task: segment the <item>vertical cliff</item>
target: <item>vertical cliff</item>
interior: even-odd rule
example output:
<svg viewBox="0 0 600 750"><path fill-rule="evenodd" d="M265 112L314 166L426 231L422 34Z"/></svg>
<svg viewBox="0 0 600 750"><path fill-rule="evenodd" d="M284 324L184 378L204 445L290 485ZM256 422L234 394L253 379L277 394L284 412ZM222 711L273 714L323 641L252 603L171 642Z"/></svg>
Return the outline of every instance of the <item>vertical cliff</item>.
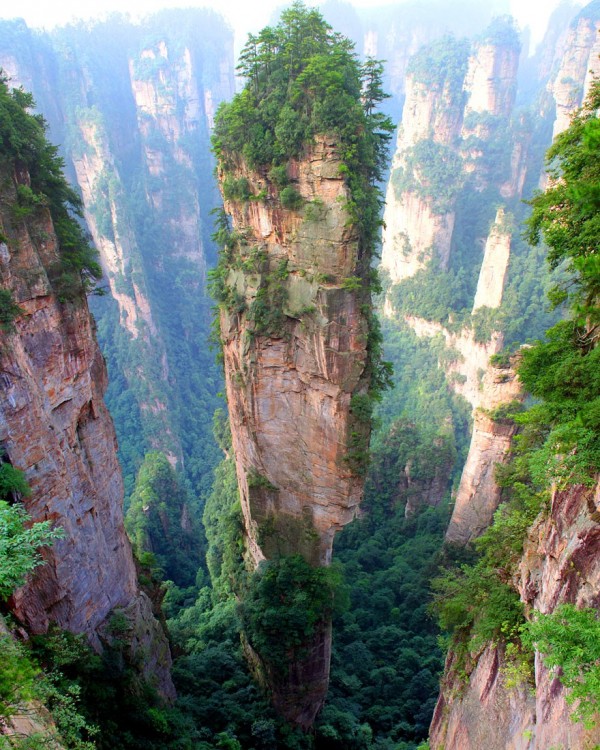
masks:
<svg viewBox="0 0 600 750"><path fill-rule="evenodd" d="M511 197L523 183L524 142L513 145L507 130L515 99L519 50L518 37L509 22L497 21L472 44L446 37L424 48L412 58L407 70L406 96L386 201L382 264L389 273L393 283L399 283L434 263L443 271L449 267L456 217L456 203L463 189L482 191L491 184L499 188L502 181L507 182L503 189L505 197Z"/></svg>
<svg viewBox="0 0 600 750"><path fill-rule="evenodd" d="M522 389L509 362L504 362L501 366L487 365L481 384L481 399L474 413L471 443L457 492L452 516L446 534L446 541L465 544L479 536L490 524L501 500L501 491L495 480L496 467L504 461L511 447L511 440L516 432L516 424L502 414L501 407L523 399Z"/></svg>
<svg viewBox="0 0 600 750"><path fill-rule="evenodd" d="M560 41L555 52L553 70L548 83L548 89L555 103L555 114L553 132L553 138L567 128L574 113L583 103L589 91L591 82L600 72L600 19L595 3L590 3L571 22L567 32Z"/></svg>
<svg viewBox="0 0 600 750"><path fill-rule="evenodd" d="M595 628L599 598L598 531L598 430L588 417L597 400L597 330L598 300L595 275L587 276L579 264L589 251L587 231L597 222L597 206L581 199L582 191L597 183L598 165L597 151L589 148L589 134L597 130L598 88L592 85L587 102L567 132L553 147L553 182L544 195L533 199L532 242L547 241L551 260L563 261L570 281L559 280L556 288L564 289L568 312L564 319L548 331L544 341L522 349L518 377L538 401L521 419L522 437L512 445L511 463L498 474L505 501L492 523L489 491L482 494L476 487L470 512L467 498L457 503L447 538L462 544L485 531L477 547L481 557L473 567L464 566L453 580L476 573L485 583L478 595L477 584L471 586L469 606L459 604L457 612L471 611L468 627L453 620L454 637L431 730L431 747L448 750L486 746L494 748L596 748L600 739L595 688L587 685L586 678L596 670L597 659L589 645L597 642L575 618L587 616ZM567 36L573 47L564 51L566 69L588 49L592 38L578 35L595 9L593 4L576 19ZM572 636L575 642L568 661L557 655ZM555 231L575 216L579 218L566 235ZM459 602L438 579L439 590L450 594L451 607ZM487 634L480 628L487 617ZM586 73L580 68L582 88ZM442 618L449 613L441 604ZM485 511L478 517L474 509Z"/></svg>
<svg viewBox="0 0 600 750"><path fill-rule="evenodd" d="M437 257L442 268L447 268L455 219L453 209L454 200L461 185L462 160L455 150L461 132L464 110L464 78L467 69L468 45L449 38L443 38L413 57L408 68L406 96L386 198L385 225L383 236L382 266L388 271L393 282L397 283L423 269L432 257ZM437 163L441 163L443 174L434 172Z"/></svg>
<svg viewBox="0 0 600 750"><path fill-rule="evenodd" d="M308 582L322 576L331 559L334 534L355 516L363 491L373 393L381 379L377 330L370 304L371 260L377 225L378 195L372 181L380 166L389 124L372 110L380 97L380 66L369 63L363 72L368 80L364 106L360 98L360 71L346 44L334 35L317 12L297 5L282 15L281 25L250 41L242 57L248 78L247 88L219 113L214 144L219 158L219 178L226 207L219 227L223 248L214 287L220 303L220 326L233 445L244 521L248 567L257 571L251 581L268 581L268 571L305 565ZM283 657L283 664L275 664L274 653L265 650L265 635L255 623L246 623L247 643L272 691L274 705L288 720L308 729L322 704L327 689L331 643L330 604ZM305 617L314 609L311 593L306 592ZM278 101L278 119L273 120L272 101ZM359 132L359 151L349 147ZM300 40L309 33L315 47ZM299 581L289 586L309 586Z"/></svg>
<svg viewBox="0 0 600 750"><path fill-rule="evenodd" d="M64 529L64 537L45 553L45 564L13 596L9 605L20 622L33 633L45 632L51 623L76 633L84 632L98 650L104 639L110 641L109 619L113 612L121 611L127 619L132 655L140 670L166 698L175 694L169 672L171 660L166 637L152 613L150 599L139 590L134 562L123 524L122 507L123 489L113 425L102 397L107 384L106 373L79 276L96 272L79 230L68 215L63 200L69 200L69 190L60 175L52 147L45 145L37 122L26 131L33 144L4 138L0 183L0 266L3 294L16 305L3 327L1 353L0 441L3 459L24 471L33 494L24 503L34 521L49 520ZM16 127L23 128L28 116L23 114ZM2 93L6 101L12 101L5 88ZM146 650L153 656L142 662Z"/></svg>
<svg viewBox="0 0 600 750"><path fill-rule="evenodd" d="M566 692L556 673L545 666L541 655L537 651L530 681L515 681L511 671L513 665L502 644L490 644L471 655L465 672L459 673L454 664L456 658L451 652L447 662L440 695L431 726L431 747L437 750L474 750L484 745L493 749L542 750L551 747L574 748L593 748L600 742L600 730L597 726L590 729L572 719L573 706L566 701ZM561 604L572 603L580 607L598 607L600 534L597 518L600 495L600 486L592 487L575 486L552 493L549 515L539 519L529 530L514 583L528 611L552 612Z"/></svg>
<svg viewBox="0 0 600 750"><path fill-rule="evenodd" d="M348 223L344 204L349 197L347 184L339 169L341 163L336 139L320 138L287 168L306 207L297 210L283 208L275 185L242 165L235 171L236 179L246 179L253 195L265 195L261 201L226 200L226 210L231 214L235 231L244 233L225 282L234 295L234 305L221 312L221 329L230 420L248 550L252 568L262 560L299 553L312 565L330 564L334 534L355 516L365 481L358 469L368 442L368 423L360 424L357 406L367 393L367 343L369 324L363 309L368 300L361 291L346 288L360 270L358 234ZM308 659L290 675L290 683L276 688L275 702L290 719L309 726L326 693L329 669L330 633L328 626L320 633Z"/></svg>
<svg viewBox="0 0 600 750"><path fill-rule="evenodd" d="M204 342L211 321L205 285L207 264L214 261L210 212L218 200L211 174L214 166L209 154L209 135L217 105L233 92L232 35L220 17L208 11L163 12L137 25L117 17L85 27L70 27L45 34L6 24L0 45L0 61L9 63L14 85L32 80L39 110L48 118L53 136L63 143L63 154L82 195L86 220L100 255L111 298L92 302L111 376L107 400L115 419L128 494L145 451L160 450L191 480L198 495L208 490L217 452L210 438L210 420L204 415L218 404L219 377Z"/></svg>
<svg viewBox="0 0 600 750"><path fill-rule="evenodd" d="M307 206L298 210L282 208L276 186L242 166L235 177L247 180L253 194L267 193L263 201L226 201L225 208L232 217L234 227L246 230L238 262L255 268L230 269L227 281L239 296L237 304L247 310L222 312L221 327L232 435L248 538L248 547L255 565L282 545L288 552L302 551L313 564L329 564L334 533L354 517L362 492L363 480L353 472L348 456L351 433L351 398L367 393L366 371L368 320L360 306L366 303L360 290L348 290L346 280L355 277L359 264L357 231L347 223L348 186L340 170L339 147L335 139L321 137L287 168L295 176L293 184ZM274 320L275 326L258 317L260 303Z"/></svg>

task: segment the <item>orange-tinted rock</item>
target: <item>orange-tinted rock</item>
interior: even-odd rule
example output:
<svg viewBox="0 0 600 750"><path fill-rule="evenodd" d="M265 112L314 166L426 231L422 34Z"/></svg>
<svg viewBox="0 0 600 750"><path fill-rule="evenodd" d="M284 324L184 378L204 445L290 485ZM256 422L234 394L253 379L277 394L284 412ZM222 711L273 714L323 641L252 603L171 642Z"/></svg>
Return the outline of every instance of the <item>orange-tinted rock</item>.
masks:
<svg viewBox="0 0 600 750"><path fill-rule="evenodd" d="M330 563L334 534L354 517L363 492L363 478L356 474L348 457L353 432L361 432L362 443L368 442L368 426L357 426L350 409L353 395L367 393L366 375L368 322L362 306L370 300L366 289L356 290L343 281L360 273L359 245L355 228L349 222L344 205L350 194L340 171L335 142L322 138L287 170L306 203L300 210L283 209L274 188L265 177L238 165L235 178L246 177L255 195L264 190L265 200L226 201L226 210L232 215L234 229L247 235L242 253L263 252L260 268L245 270L241 263L233 263L226 282L242 302L243 312L221 310L221 323L228 404L250 565L277 554L302 554L313 566ZM319 633L306 660L291 667L287 684L272 685L275 706L290 720L309 728L326 694L329 669L330 627ZM249 313L260 288L280 268L282 278L270 284L266 303L278 316L278 323L268 331L257 329Z"/></svg>
<svg viewBox="0 0 600 750"><path fill-rule="evenodd" d="M540 654L535 653L534 686L509 686L505 674L506 662L502 648L490 645L481 653L468 659L468 675L460 675L453 669L455 657L449 654L440 696L433 718L430 737L432 750L472 750L485 747L491 750L546 750L556 747L583 750L596 747L600 741L600 727L585 730L584 724L571 720L573 707L566 702L566 692L556 674L547 669ZM529 616L535 610L550 614L562 603L573 603L580 607L599 608L600 601L600 481L592 489L577 485L553 493L549 514L540 517L530 530L517 576L516 584Z"/></svg>
<svg viewBox="0 0 600 750"><path fill-rule="evenodd" d="M131 646L134 651L149 647L160 654L160 664L142 669L166 697L174 694L169 672L170 656L165 637L152 614L149 598L139 591L131 548L124 529L122 512L123 488L112 421L102 398L107 382L104 361L97 345L92 322L85 300L62 304L55 298L46 270L57 258L57 243L49 213L40 208L26 222L12 223L11 205L16 199L14 184L5 169L2 174L2 203L0 207L0 230L9 240L0 245L0 276L3 289L9 289L22 310L11 333L2 333L0 352L0 444L11 464L24 471L33 493L24 503L34 521L51 520L65 532L44 555L46 563L31 575L26 585L15 592L10 605L15 615L32 633L44 632L51 622L74 633L86 633L94 647L100 648L99 630L114 609L137 609L132 628L139 633L139 644Z"/></svg>

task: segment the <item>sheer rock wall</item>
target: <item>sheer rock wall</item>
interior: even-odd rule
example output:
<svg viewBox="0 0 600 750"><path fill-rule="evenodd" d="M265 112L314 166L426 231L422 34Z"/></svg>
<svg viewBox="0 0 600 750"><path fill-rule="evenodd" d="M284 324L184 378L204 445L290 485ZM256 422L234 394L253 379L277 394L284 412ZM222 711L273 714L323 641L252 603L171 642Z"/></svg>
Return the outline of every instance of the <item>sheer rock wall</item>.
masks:
<svg viewBox="0 0 600 750"><path fill-rule="evenodd" d="M356 229L348 223L344 204L349 195L333 141L320 137L302 158L287 167L294 186L308 203L299 210L282 208L276 190L266 177L239 164L234 177L247 179L254 194L265 193L264 200L225 200L225 209L232 217L234 230L246 235L238 262L230 268L227 283L243 302L241 312L222 310L220 319L230 420L250 566L278 554L301 553L313 566L330 563L334 534L355 517L363 489L363 477L355 473L348 459L352 434L361 433L364 444L368 441L368 424L358 424L351 411L352 396L367 393L366 367L368 322L362 307L369 296L343 282L360 273L359 245ZM291 668L288 684L275 686L274 701L290 720L309 727L326 694L332 633L328 626L320 632L307 659ZM280 316L277 330L259 331L249 312L265 282L270 284L264 303ZM260 265L248 270L248 253L263 253Z"/></svg>
<svg viewBox="0 0 600 750"><path fill-rule="evenodd" d="M149 598L139 590L131 548L124 529L122 512L123 488L113 425L102 397L107 384L105 364L96 341L93 325L85 300L61 303L54 294L47 271L57 259L58 245L48 210L39 207L29 219L16 221L12 212L18 183L28 184L28 174L1 170L0 230L6 241L0 243L0 275L3 288L11 291L22 312L16 318L13 331L3 333L0 351L0 441L5 459L24 472L33 494L23 502L34 521L50 520L64 529L64 537L44 552L45 562L13 596L9 604L18 620L34 633L43 633L51 623L76 633L85 633L94 647L101 648L102 633L114 609L124 610L135 638L132 644L132 654L154 651L155 657L141 669L166 698L175 696L170 676L171 659L166 637L152 613Z"/></svg>

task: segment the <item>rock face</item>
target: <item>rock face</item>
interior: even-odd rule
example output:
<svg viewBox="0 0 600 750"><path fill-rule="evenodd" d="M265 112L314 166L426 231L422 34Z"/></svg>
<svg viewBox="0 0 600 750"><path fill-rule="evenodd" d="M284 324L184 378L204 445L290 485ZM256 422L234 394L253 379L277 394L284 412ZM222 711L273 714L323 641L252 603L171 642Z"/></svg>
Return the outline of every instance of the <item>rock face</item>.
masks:
<svg viewBox="0 0 600 750"><path fill-rule="evenodd" d="M582 105L589 91L591 82L600 72L600 20L594 12L592 3L579 14L571 23L567 34L563 38L557 52L557 71L548 84L548 88L555 102L556 111L553 129L553 138L566 129L574 112Z"/></svg>
<svg viewBox="0 0 600 750"><path fill-rule="evenodd" d="M600 728L586 730L582 724L571 721L571 708L565 700L565 691L556 676L550 673L537 652L535 659L534 688L508 687L503 669L506 664L502 648L491 645L473 658L468 666L466 682L452 670L452 654L447 663L440 696L431 727L431 747L437 750L469 750L482 747L528 750L546 750L551 747L580 749L596 747L600 740ZM600 506L600 482L593 489L577 486L553 493L550 512L530 528L516 582L519 592L529 611L535 609L547 614L564 602L597 609L600 603L600 530L598 510Z"/></svg>
<svg viewBox="0 0 600 750"><path fill-rule="evenodd" d="M218 452L211 443L204 411L216 406L220 385L212 355L204 344L210 325L209 301L205 288L207 264L215 258L211 243L212 211L218 200L209 148L210 131L217 105L233 93L232 35L220 17L206 10L166 11L137 25L118 17L84 28L59 29L47 34L5 24L0 43L0 65L9 64L13 85L31 84L38 108L48 120L53 140L63 143L62 154L83 199L86 221L100 256L111 298L91 302L113 383L106 394L123 450L122 458L128 491L145 452L160 449L174 465L184 470L195 488L206 488Z"/></svg>
<svg viewBox="0 0 600 750"><path fill-rule="evenodd" d="M495 221L486 242L483 261L480 273L472 313L481 307L498 308L502 300L503 289L510 256L511 234L510 230L503 225L504 217L504 210L500 207L497 212Z"/></svg>
<svg viewBox="0 0 600 750"><path fill-rule="evenodd" d="M330 563L334 534L354 517L363 492L363 479L356 467L368 443L369 421L361 422L356 402L369 388L366 376L368 322L363 309L369 294L352 287L359 267L357 231L349 224L343 204L349 195L334 142L320 137L300 160L288 166L288 174L306 202L303 209L283 209L274 186L266 178L239 165L234 178L246 178L254 194L267 195L263 200L225 201L226 211L232 216L234 230L244 235L225 283L236 295L235 305L221 312L221 332L232 437L251 566L275 555L301 553L313 566ZM275 704L281 706L288 719L309 727L324 699L329 671L330 628L323 629L312 648L312 656L290 670L289 684L276 686ZM269 307L271 322L265 321L263 305Z"/></svg>
<svg viewBox="0 0 600 750"><path fill-rule="evenodd" d="M485 158L486 146L498 137L499 128L506 126L514 105L519 54L518 46L492 39L470 45L449 40L442 52L439 42L430 47L431 59L427 59L427 51L421 51L409 68L406 86L406 96L390 180L386 194L385 225L383 236L382 265L389 273L393 284L409 278L425 267L431 258L436 258L442 271L448 267L455 223L455 201L467 176L472 174L473 189L482 190L487 186L489 166ZM505 198L514 196L523 186L527 140L514 144L504 178L503 193ZM439 177L448 163L453 165L444 179Z"/></svg>
<svg viewBox="0 0 600 750"><path fill-rule="evenodd" d="M470 447L455 500L454 508L446 536L447 541L465 544L477 537L488 527L501 500L501 492L494 479L495 466L503 462L511 446L511 440L516 431L513 421L494 416L494 410L501 405L523 399L523 394L512 367L497 368L488 363L483 379L480 404L474 413L474 421Z"/></svg>
<svg viewBox="0 0 600 750"><path fill-rule="evenodd" d="M503 671L505 664L504 648L490 645L467 667L469 673L467 690L454 670L454 656L450 653L446 662L440 697L436 706L430 730L430 746L438 750L479 750L484 747L493 750L533 750L532 738L535 727L535 707L528 686L520 686L510 690L505 689Z"/></svg>
<svg viewBox="0 0 600 750"><path fill-rule="evenodd" d="M34 521L50 520L64 529L64 537L44 553L46 562L12 598L11 607L17 618L33 633L45 632L51 622L70 631L86 633L94 647L100 648L100 633L114 609L137 610L131 624L139 636L131 651L155 650L157 662L144 668L147 675L167 698L175 694L169 673L170 657L167 641L152 613L149 599L139 591L131 549L124 531L122 513L123 486L117 458L115 432L102 396L107 384L105 365L96 341L86 302L59 303L48 280L47 270L57 258L57 242L49 212L40 208L28 221L15 221L10 210L15 203L17 178L4 169L2 173L2 203L0 209L0 230L7 241L0 244L0 270L3 288L10 290L21 309L12 333L4 334L0 357L0 442L6 459L24 472L33 492L25 504ZM19 174L18 181L27 180L27 175Z"/></svg>
<svg viewBox="0 0 600 750"><path fill-rule="evenodd" d="M600 729L587 730L570 718L572 707L566 702L565 691L557 677L546 668L540 655L536 653L532 687L512 686L506 672L510 669L503 647L489 644L477 654L471 654L461 675L457 673L452 652L448 657L440 694L430 731L430 747L435 750L472 750L483 747L495 749L546 750L553 748L580 750L596 747L600 741ZM534 610L549 614L564 602L598 609L600 584L600 484L593 487L574 486L553 491L549 510L542 514L529 530L522 557L513 581L529 617ZM499 459L493 452L510 442L510 426L492 421L484 413L476 414L473 437L447 536L448 540L464 544L480 534L490 522L499 497L489 466ZM545 67L540 78L551 76L548 88L556 103L555 135L567 128L571 115L582 103L590 84L589 70L598 70L598 27L595 5L591 4L576 17L565 34L559 37L553 64L548 54L541 60ZM517 383L506 382L509 393L495 403L515 398Z"/></svg>

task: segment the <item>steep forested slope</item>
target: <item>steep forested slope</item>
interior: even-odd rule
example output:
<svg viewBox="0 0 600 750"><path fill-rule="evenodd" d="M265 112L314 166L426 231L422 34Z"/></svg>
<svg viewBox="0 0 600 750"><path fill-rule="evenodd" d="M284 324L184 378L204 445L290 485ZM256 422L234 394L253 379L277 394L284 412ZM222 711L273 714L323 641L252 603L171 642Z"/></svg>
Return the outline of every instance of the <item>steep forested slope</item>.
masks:
<svg viewBox="0 0 600 750"><path fill-rule="evenodd" d="M103 727L96 746L137 748L414 748L426 733L441 662L434 623L427 611L427 582L439 563L451 489L459 493L449 536L462 543L485 528L498 502L513 497L480 549L483 561L441 580L441 591L472 592L443 623L478 638L474 657L454 649L434 725L433 743L506 743L503 721L514 718L518 742L556 743L556 726L579 738L568 722L566 702L544 697L561 690L538 655L536 670L541 709L551 718L534 738L530 720L535 713L523 682L529 679L531 647L485 648L486 639L524 622L514 583L528 604L549 613L559 599L594 606L595 495L577 487L554 494L548 515L533 526L518 572L514 572L524 531L539 510L537 469L554 454L550 444L532 459L527 442L548 432L555 444L571 440L565 472L578 470L583 435L588 455L594 456L594 381L583 396L556 390L556 383L536 380L546 364L590 380L569 328L558 328L552 343L534 353L522 376L537 396L549 399L521 440L526 453L513 455L497 487L492 464L504 458L512 436L520 427L506 402L520 398L511 357L494 353L543 334L550 318L544 296L554 276L543 267L544 247L532 249L519 235L527 209L521 202L541 180L543 151L590 85L585 72L595 61L595 4L552 33L546 47L523 67L518 32L506 18L479 32L477 16L450 19L470 39L437 38L446 19L421 5L353 16L360 49L385 57L396 112L406 100L388 194L383 264L390 272L382 302L385 355L395 366L394 386L376 406L371 463L365 479L364 515L336 538L336 587L331 688L313 738L281 723L247 670L239 641L243 624L258 649L281 656L290 642L281 638L282 622L306 608L306 600L286 596L291 580L300 581L318 605L330 610L304 566L292 565L253 581L247 608L238 609L234 592L244 578L244 519L238 499L231 445L221 416L216 421L217 441L229 456L218 468L212 494L209 489L218 452L210 431L220 377L206 343L209 313L204 288L205 271L212 262L210 209L215 203L207 143L216 103L231 94L230 36L217 17L200 12L163 14L139 27L121 19L38 35L19 23L0 26L0 65L37 93L40 105L60 138L84 199L86 217L102 256L111 296L94 307L113 380L109 390L131 502L128 527L143 565L142 578L156 605L163 595L152 576L169 577L164 604L178 658L173 672L181 699L172 711L160 707L152 696L134 695L77 645L63 671L83 695L87 719ZM216 229L232 250L246 244L241 261L233 252L218 272L215 287L230 321L245 317L253 338L277 344L282 329L299 328L298 340L315 336L324 289L338 286L312 258L268 265L253 247L292 224L319 250L345 222L318 232L330 195L319 202L318 188L345 181L323 167L337 154L335 141L318 140L310 165L302 160L304 139L318 132L319 117L352 130L346 102L326 110L309 106L324 80L340 81L325 59L304 74L292 102L260 96L264 68L272 63L263 40L246 48L243 66L252 94L229 110L230 170L223 178L225 197L243 226L260 226L254 240L234 235L223 221ZM329 549L331 535L318 543L309 523L277 522L279 480L261 465L248 482L258 520L257 548L271 558L298 544L308 558ZM570 685L579 690L579 664L556 645L570 623L594 635L594 620L566 608L532 634L565 668ZM247 395L250 365L236 367L256 344L241 338L230 389L241 403ZM341 297L358 293L365 268L344 270ZM208 498L204 513L210 586L198 537L199 497ZM354 469L365 470L365 431L355 430ZM39 659L58 663L63 652L60 642L41 647ZM471 673L462 702L453 693L460 670ZM473 559L469 549L444 553L442 561ZM270 608L266 619L264 602L276 598L290 606ZM473 419L471 456L460 483ZM300 628L314 624L313 608L300 619ZM368 402L353 403L366 421ZM591 279L593 259L579 269ZM484 700L477 691L483 683L492 687ZM353 72L344 85L358 93ZM584 137L592 149L596 137L591 128ZM113 622L117 647L123 622ZM243 445L260 444L252 433ZM240 124L251 113L252 129Z"/></svg>
<svg viewBox="0 0 600 750"><path fill-rule="evenodd" d="M232 93L231 34L220 17L209 11L162 12L137 26L118 15L103 23L69 26L47 34L28 30L22 22L4 22L0 29L0 64L13 78L13 85L23 83L32 89L56 139L63 143L63 152L72 177L81 190L86 220L98 249L110 295L93 305L111 379L107 397L117 428L128 495L132 490L137 471L147 450L161 450L191 483L195 495L208 492L217 455L211 434L211 420L222 381L206 342L210 321L210 307L205 290L206 269L215 260L210 212L216 203L208 134L218 102Z"/></svg>

